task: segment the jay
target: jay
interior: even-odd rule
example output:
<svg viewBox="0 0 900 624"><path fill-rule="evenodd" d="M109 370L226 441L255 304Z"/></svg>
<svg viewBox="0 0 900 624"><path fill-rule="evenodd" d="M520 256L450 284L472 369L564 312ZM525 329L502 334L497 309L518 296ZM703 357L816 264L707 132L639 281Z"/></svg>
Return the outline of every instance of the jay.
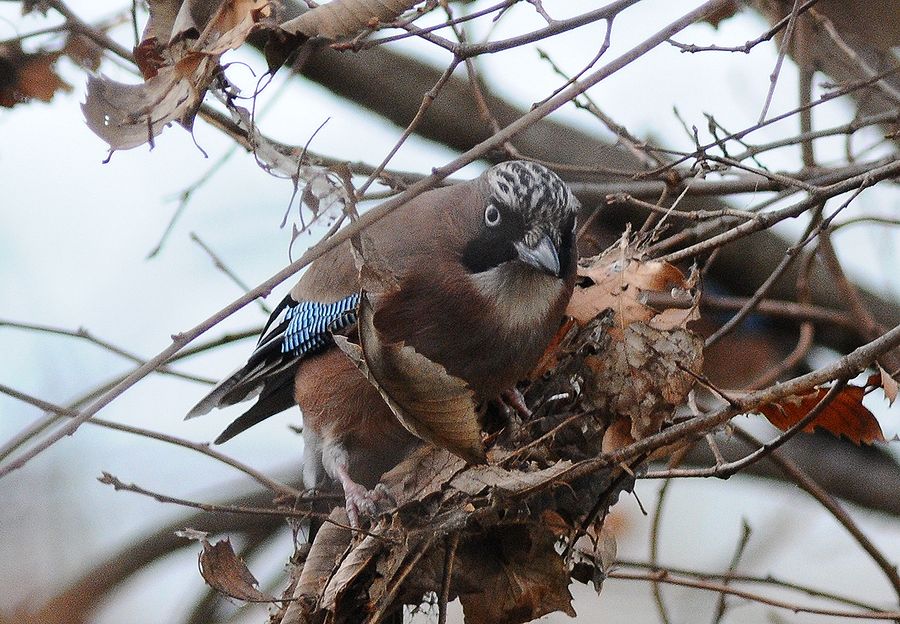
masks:
<svg viewBox="0 0 900 624"><path fill-rule="evenodd" d="M556 333L574 285L577 259L574 228L578 202L559 177L541 165L525 161L508 161L492 167L476 179L423 193L365 230L399 287L373 299L375 326L386 342L404 342L466 383L478 401L495 399L526 376ZM261 421L296 404L301 407L304 427L304 485L311 488L319 485L323 470L343 486L350 523L358 527L360 515L375 512L376 486L382 474L400 462L420 441L405 429L370 382L335 344L332 335L339 332L354 339L361 280L348 241L315 260L273 313L247 363L219 384L188 413L189 418L255 397L257 401L214 441L221 443Z"/></svg>

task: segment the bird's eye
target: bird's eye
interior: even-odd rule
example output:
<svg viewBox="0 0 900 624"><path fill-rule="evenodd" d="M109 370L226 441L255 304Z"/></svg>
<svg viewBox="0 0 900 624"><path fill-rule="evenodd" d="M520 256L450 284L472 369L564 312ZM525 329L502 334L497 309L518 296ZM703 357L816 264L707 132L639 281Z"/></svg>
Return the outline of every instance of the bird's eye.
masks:
<svg viewBox="0 0 900 624"><path fill-rule="evenodd" d="M484 216L485 224L490 227L493 227L499 224L501 220L501 215L499 210L494 205L490 205L486 208Z"/></svg>

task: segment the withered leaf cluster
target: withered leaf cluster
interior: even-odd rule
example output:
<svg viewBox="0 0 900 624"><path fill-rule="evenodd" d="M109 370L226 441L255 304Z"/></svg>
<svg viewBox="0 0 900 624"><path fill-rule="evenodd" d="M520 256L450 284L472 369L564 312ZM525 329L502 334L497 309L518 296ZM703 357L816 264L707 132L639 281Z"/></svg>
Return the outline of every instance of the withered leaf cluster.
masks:
<svg viewBox="0 0 900 624"><path fill-rule="evenodd" d="M197 111L211 83L220 70L219 59L224 52L239 47L256 26L273 15L271 4L264 0L224 0L187 1L169 0L150 3L150 19L145 28L142 41L135 50L136 59L146 81L141 84L124 84L105 77L90 77L83 110L88 126L114 149L129 149L152 141L170 122L177 121L190 130Z"/></svg>
<svg viewBox="0 0 900 624"><path fill-rule="evenodd" d="M621 243L596 257L583 261L579 269L580 282L569 304L568 313L580 326L582 371L586 378L584 394L586 406L625 420L628 424L628 434L618 439L624 425L614 428L610 435L617 435L616 444L610 446L611 439L607 441L607 450L645 437L659 431L663 423L683 401L701 373L703 361L703 341L687 327L689 322L699 318L699 278L696 271L686 277L677 267L661 261L648 261L624 236ZM598 353L592 353L585 347L591 343Z"/></svg>
<svg viewBox="0 0 900 624"><path fill-rule="evenodd" d="M135 60L145 81L139 84L126 84L102 76L89 78L87 95L83 110L88 126L114 150L133 148L153 141L171 122L177 122L189 130L205 96L216 80L223 89L227 84L219 61L225 52L241 47L252 32L264 30L273 35L269 55L275 69L301 41L316 37L333 39L355 35L384 21L389 21L417 3L409 0L338 0L310 10L291 20L279 24L279 4L277 0L152 0L148 3L150 16L141 41L134 49Z"/></svg>

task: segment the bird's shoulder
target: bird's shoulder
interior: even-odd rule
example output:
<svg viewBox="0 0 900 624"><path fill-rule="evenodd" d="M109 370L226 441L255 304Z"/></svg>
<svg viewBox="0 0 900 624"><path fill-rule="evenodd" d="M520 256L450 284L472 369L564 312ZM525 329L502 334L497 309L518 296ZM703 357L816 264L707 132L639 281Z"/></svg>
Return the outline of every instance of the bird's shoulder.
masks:
<svg viewBox="0 0 900 624"><path fill-rule="evenodd" d="M476 181L431 190L402 205L364 230L362 234L365 249L371 249L373 261L389 272L400 283L410 280L410 275L433 270L438 266L456 263L463 248L480 226L484 202L481 198L482 189ZM359 271L349 241L344 241L313 262L290 293L295 301L333 302L359 291Z"/></svg>

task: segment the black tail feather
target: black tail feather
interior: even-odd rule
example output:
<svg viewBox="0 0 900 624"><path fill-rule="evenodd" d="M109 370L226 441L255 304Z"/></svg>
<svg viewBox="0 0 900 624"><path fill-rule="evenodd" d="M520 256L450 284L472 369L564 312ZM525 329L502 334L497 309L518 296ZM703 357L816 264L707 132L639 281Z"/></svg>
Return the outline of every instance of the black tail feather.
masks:
<svg viewBox="0 0 900 624"><path fill-rule="evenodd" d="M285 371L289 374L283 374L274 379L267 381L256 403L228 426L215 440L214 444L220 444L271 416L286 410L296 405L293 395L293 371Z"/></svg>

